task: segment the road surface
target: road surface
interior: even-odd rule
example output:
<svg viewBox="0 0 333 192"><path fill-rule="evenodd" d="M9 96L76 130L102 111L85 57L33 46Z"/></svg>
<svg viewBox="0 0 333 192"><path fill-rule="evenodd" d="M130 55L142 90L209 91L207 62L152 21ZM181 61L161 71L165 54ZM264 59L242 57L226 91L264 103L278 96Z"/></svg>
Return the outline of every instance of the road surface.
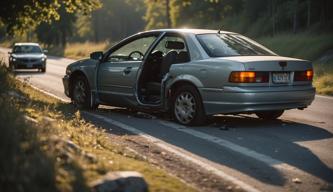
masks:
<svg viewBox="0 0 333 192"><path fill-rule="evenodd" d="M303 111L297 110L286 111L279 121L273 122L259 120L253 116L227 116L219 115L214 117L207 126L199 127L185 127L159 117L155 119L140 118L124 110L116 110L109 108L107 114L100 114L99 110L91 114L98 120L107 122L120 129L125 129L134 134L142 135L153 142L159 143L168 150L177 154L181 157L204 168L209 172L234 183L248 191L333 191L332 185L333 181L333 97L317 96L312 105ZM47 64L47 72L44 74L29 70L17 72L17 77L28 81L34 86L63 99L68 100L63 92L62 78L65 72L65 67L75 60L49 56ZM5 57L9 49L0 48L0 55Z"/></svg>

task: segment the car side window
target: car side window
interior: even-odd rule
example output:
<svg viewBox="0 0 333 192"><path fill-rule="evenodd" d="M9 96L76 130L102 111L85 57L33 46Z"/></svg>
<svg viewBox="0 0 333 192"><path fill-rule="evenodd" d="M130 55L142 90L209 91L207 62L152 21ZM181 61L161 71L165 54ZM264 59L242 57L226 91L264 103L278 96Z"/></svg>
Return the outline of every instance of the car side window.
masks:
<svg viewBox="0 0 333 192"><path fill-rule="evenodd" d="M151 45L156 39L158 37L152 36L147 36L149 37L145 37L134 40L124 45L110 54L108 58L108 61L114 62L129 61L141 61L146 53L148 49Z"/></svg>

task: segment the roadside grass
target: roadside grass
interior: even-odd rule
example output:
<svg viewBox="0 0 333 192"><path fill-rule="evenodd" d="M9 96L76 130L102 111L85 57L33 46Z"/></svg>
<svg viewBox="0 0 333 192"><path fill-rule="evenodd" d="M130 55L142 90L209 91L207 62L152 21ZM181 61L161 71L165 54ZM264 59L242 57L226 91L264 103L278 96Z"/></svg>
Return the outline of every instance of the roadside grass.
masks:
<svg viewBox="0 0 333 192"><path fill-rule="evenodd" d="M308 33L304 33L296 34L289 33L277 35L273 37L267 37L259 38L258 41L264 45L280 55L293 57L305 59L309 60L314 61L318 59L329 50L333 48L333 34L320 34L316 35Z"/></svg>
<svg viewBox="0 0 333 192"><path fill-rule="evenodd" d="M333 97L333 55L332 58L327 60L321 60L317 61L314 65L315 76L314 77L314 86L316 87L317 91L318 94L327 95L332 95Z"/></svg>
<svg viewBox="0 0 333 192"><path fill-rule="evenodd" d="M89 57L91 52L98 51L104 51L109 48L110 44L107 42L94 43L92 42L86 42L82 43L68 43L65 48L57 46L52 46L48 48L48 54L58 56L60 56L73 59L80 59Z"/></svg>
<svg viewBox="0 0 333 192"><path fill-rule="evenodd" d="M314 82L318 94L329 95L333 95L333 34L321 34L315 35L308 33L304 33L300 34L283 34L277 35L273 37L266 37L258 39L258 41L278 54L284 56L294 57L309 60L313 62L314 70L315 71Z"/></svg>
<svg viewBox="0 0 333 192"><path fill-rule="evenodd" d="M72 43L68 43L65 48L61 46L49 46L42 44L40 44L43 49L47 49L49 55L56 56L64 57L74 59L80 59L84 58L89 57L91 52L98 51L104 51L111 47L112 44L106 41L104 42L95 43L93 42L84 42ZM0 42L0 47L12 48L15 42L23 42L19 40L15 41L14 39L12 40L8 40Z"/></svg>
<svg viewBox="0 0 333 192"><path fill-rule="evenodd" d="M151 191L196 191L191 187L185 184L177 178L170 175L163 170L149 163L147 159L113 142L105 131L85 121L77 110L69 104L59 101L32 88L27 84L14 79L14 77L8 73L4 67L0 67L0 118L2 134L0 134L0 169L1 173L0 180L0 191L89 191L88 183L110 171L139 171L145 178ZM23 119L24 115L32 118L39 123L28 123Z"/></svg>

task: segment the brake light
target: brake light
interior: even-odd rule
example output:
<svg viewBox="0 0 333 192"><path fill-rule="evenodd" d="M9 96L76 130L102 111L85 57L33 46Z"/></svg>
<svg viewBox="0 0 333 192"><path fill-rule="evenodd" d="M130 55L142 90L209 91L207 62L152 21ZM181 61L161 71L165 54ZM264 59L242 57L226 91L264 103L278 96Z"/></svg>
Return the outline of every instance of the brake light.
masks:
<svg viewBox="0 0 333 192"><path fill-rule="evenodd" d="M229 82L236 83L263 83L268 82L269 78L269 76L267 72L262 72L244 71L235 71L231 73L229 78Z"/></svg>
<svg viewBox="0 0 333 192"><path fill-rule="evenodd" d="M302 71L296 71L294 74L294 81L312 81L313 77L313 71L311 68L310 70Z"/></svg>

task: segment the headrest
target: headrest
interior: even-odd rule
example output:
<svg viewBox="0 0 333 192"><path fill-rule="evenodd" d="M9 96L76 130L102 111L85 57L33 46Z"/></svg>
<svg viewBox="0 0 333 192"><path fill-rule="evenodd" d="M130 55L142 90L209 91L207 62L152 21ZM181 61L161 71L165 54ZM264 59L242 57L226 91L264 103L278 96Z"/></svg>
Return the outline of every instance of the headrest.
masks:
<svg viewBox="0 0 333 192"><path fill-rule="evenodd" d="M167 41L165 45L166 48L169 49L183 49L185 48L185 44L183 42L177 41Z"/></svg>

